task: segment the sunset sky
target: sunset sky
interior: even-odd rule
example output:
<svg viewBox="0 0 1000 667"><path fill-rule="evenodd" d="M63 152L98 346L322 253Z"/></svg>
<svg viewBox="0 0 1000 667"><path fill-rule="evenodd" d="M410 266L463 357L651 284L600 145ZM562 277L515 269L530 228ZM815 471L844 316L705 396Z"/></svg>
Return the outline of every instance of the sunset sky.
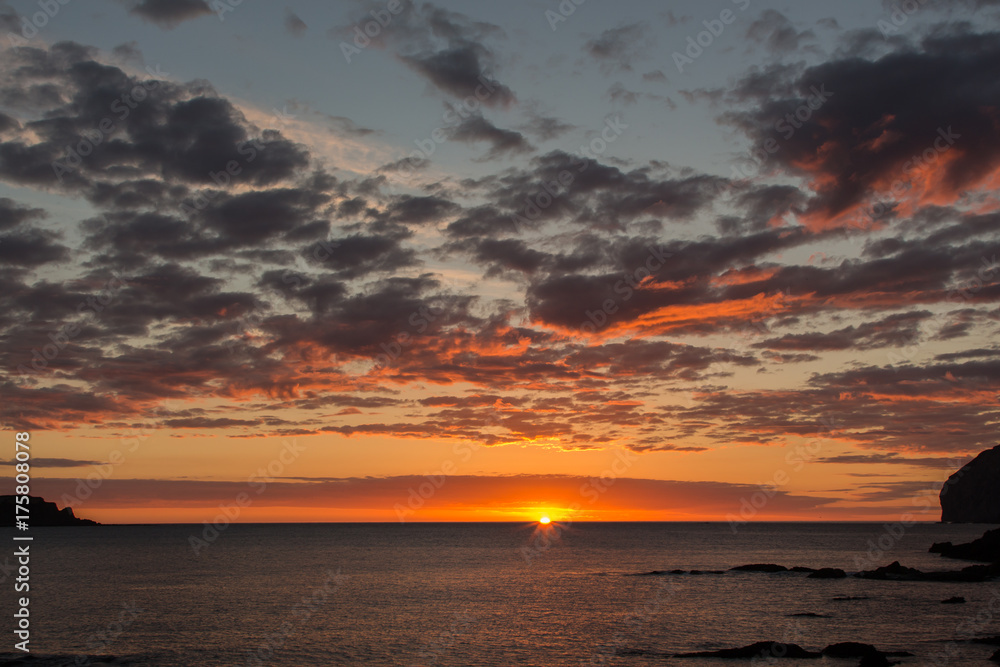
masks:
<svg viewBox="0 0 1000 667"><path fill-rule="evenodd" d="M36 0L0 0L0 362L5 429L31 432L33 492L101 522L204 522L235 503L238 521L369 521L688 520L938 520L937 484L979 451L997 444L1000 381L1000 0L922 1L908 14L891 2L517 0L491 3L184 0L50 0L50 17Z"/></svg>

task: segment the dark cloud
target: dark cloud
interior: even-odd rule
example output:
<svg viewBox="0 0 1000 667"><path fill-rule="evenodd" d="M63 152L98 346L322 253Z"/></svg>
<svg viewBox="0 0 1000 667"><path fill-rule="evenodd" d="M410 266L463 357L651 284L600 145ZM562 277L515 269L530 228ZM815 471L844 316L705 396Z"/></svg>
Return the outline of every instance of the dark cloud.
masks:
<svg viewBox="0 0 1000 667"><path fill-rule="evenodd" d="M473 115L447 131L449 139L472 143L487 142L490 147L482 160L494 160L501 157L531 152L533 148L523 135L515 131L496 127L493 123L481 115Z"/></svg>
<svg viewBox="0 0 1000 667"><path fill-rule="evenodd" d="M517 101L512 89L494 79L497 62L493 49L486 44L490 39L503 37L504 33L498 26L482 21L473 21L463 14L436 7L428 3L417 6L405 1L402 10L384 30L383 42L394 50L398 58L442 92L463 100L472 97L487 107L505 108ZM340 30L345 34L354 28L353 23Z"/></svg>
<svg viewBox="0 0 1000 667"><path fill-rule="evenodd" d="M45 211L37 208L25 207L10 199L5 197L0 197L0 230L6 230L18 226L25 222L36 221L47 217Z"/></svg>
<svg viewBox="0 0 1000 667"><path fill-rule="evenodd" d="M189 20L213 13L208 4L203 0L129 0L131 13L156 24L162 28L171 29L183 21Z"/></svg>
<svg viewBox="0 0 1000 667"><path fill-rule="evenodd" d="M1000 103L1000 91L988 73L1000 66L1000 36L996 33L970 33L955 26L934 32L924 38L919 48L902 47L873 61L851 56L803 69L779 65L744 78L736 89L734 98L758 102L752 111L727 114L727 118L745 130L758 145L776 139L781 147L769 159L790 172L808 177L816 184L806 216L816 228L829 226L832 218L850 212L870 200L951 204L964 191L982 185L1000 165L1000 132L989 110Z"/></svg>
<svg viewBox="0 0 1000 667"><path fill-rule="evenodd" d="M815 39L815 34L810 30L798 31L786 16L773 9L765 9L759 18L752 22L747 30L747 36L750 40L761 44L772 53L781 54L793 53L802 50L805 42Z"/></svg>
<svg viewBox="0 0 1000 667"><path fill-rule="evenodd" d="M643 56L650 45L648 37L649 28L647 24L640 22L605 30L596 37L591 39L584 44L584 51L610 70L631 71L634 63Z"/></svg>
<svg viewBox="0 0 1000 667"><path fill-rule="evenodd" d="M930 311L913 311L905 313L895 314L878 321L853 325L827 333L788 334L784 336L755 343L751 347L785 351L824 351L854 349L865 350L887 347L901 347L917 343L920 338L920 323L934 316Z"/></svg>
<svg viewBox="0 0 1000 667"><path fill-rule="evenodd" d="M102 461L79 460L75 459L35 457L31 459L30 464L32 468L64 468L85 467L101 465ZM0 465L11 467L19 462L15 460L0 462Z"/></svg>

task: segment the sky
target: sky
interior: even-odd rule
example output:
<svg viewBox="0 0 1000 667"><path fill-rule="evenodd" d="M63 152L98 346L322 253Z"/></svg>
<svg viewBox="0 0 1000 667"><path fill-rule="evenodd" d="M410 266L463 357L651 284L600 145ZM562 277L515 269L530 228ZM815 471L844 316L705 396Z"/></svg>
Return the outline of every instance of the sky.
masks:
<svg viewBox="0 0 1000 667"><path fill-rule="evenodd" d="M0 366L5 430L31 433L32 492L102 523L326 521L662 520L743 522L765 520L938 521L940 483L977 453L996 444L1000 378L1000 0L846 2L517 0L502 3L143 0L0 0Z"/></svg>

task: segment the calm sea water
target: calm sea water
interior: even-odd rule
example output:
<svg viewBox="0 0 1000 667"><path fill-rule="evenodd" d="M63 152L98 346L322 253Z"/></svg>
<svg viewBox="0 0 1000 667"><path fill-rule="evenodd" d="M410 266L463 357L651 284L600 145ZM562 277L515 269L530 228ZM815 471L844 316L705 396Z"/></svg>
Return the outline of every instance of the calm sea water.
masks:
<svg viewBox="0 0 1000 667"><path fill-rule="evenodd" d="M735 533L725 523L577 523L546 542L527 524L368 524L232 525L195 556L188 537L201 526L122 526L32 529L31 613L33 654L47 658L31 664L100 664L92 655L117 656L110 664L178 666L281 665L680 665L707 667L728 662L668 657L674 653L739 646L762 640L789 641L815 651L835 642L858 641L916 654L903 665L944 664L981 665L997 647L954 641L1000 634L1000 584L920 583L808 579L802 574L733 573L693 575L629 576L653 570L723 570L746 563L839 567L851 571L897 561L926 570L958 569L968 563L943 560L925 550L934 541L966 541L982 534L989 526L915 525L899 537L889 536L881 524L749 524ZM6 641L0 662L15 658L10 614L5 612ZM5 610L13 610L12 577L4 579ZM858 661L824 659L807 664L855 665ZM967 604L940 604L952 596L965 596Z"/></svg>

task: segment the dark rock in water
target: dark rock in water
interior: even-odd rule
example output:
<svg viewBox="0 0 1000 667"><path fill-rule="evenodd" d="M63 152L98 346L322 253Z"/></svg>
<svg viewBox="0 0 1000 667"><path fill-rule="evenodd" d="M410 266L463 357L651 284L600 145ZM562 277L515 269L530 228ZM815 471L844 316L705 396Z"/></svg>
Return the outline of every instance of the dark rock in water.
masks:
<svg viewBox="0 0 1000 667"><path fill-rule="evenodd" d="M952 475L943 486L940 493L940 500L942 508L942 521L960 523L1000 523L1000 493L996 493L1000 485L1000 445L982 452L974 459Z"/></svg>
<svg viewBox="0 0 1000 667"><path fill-rule="evenodd" d="M976 638L969 640L970 642L974 643L1000 646L1000 636L992 636L988 637Z"/></svg>
<svg viewBox="0 0 1000 667"><path fill-rule="evenodd" d="M782 572L788 571L788 568L780 565L772 564L749 564L731 568L731 571L765 572L769 573Z"/></svg>
<svg viewBox="0 0 1000 667"><path fill-rule="evenodd" d="M897 663L890 662L887 656L907 656L911 654L905 652L891 653L880 651L872 645L855 642L843 642L827 646L822 651L822 655L834 658L860 658L859 667L886 667Z"/></svg>
<svg viewBox="0 0 1000 667"><path fill-rule="evenodd" d="M960 596L956 596L945 600L940 603L945 604L962 604L966 603L966 599Z"/></svg>
<svg viewBox="0 0 1000 667"><path fill-rule="evenodd" d="M101 525L91 520L77 518L70 507L59 510L56 503L45 501L42 497L29 496L28 509L27 514L20 513L15 516L16 496L3 494L0 498L0 525L10 527L15 525L15 519L21 519L26 521L30 527L68 526L90 526Z"/></svg>
<svg viewBox="0 0 1000 667"><path fill-rule="evenodd" d="M800 566L796 566L789 569L793 572L806 573L811 573L816 571L816 569L807 567Z"/></svg>
<svg viewBox="0 0 1000 667"><path fill-rule="evenodd" d="M822 654L806 650L795 644L787 644L769 641L762 641L744 647L700 652L677 654L673 657L698 657L737 658L793 658L797 659L808 658L820 658Z"/></svg>
<svg viewBox="0 0 1000 667"><path fill-rule="evenodd" d="M827 579L835 579L846 578L847 574L844 570L837 568L822 568L808 575L808 578Z"/></svg>
<svg viewBox="0 0 1000 667"><path fill-rule="evenodd" d="M1000 577L1000 563L994 563L990 565L978 565L966 567L959 571L925 572L916 569L903 566L898 561L886 566L880 567L874 570L858 572L854 576L859 578L868 579L902 581L970 582L984 582Z"/></svg>
<svg viewBox="0 0 1000 667"><path fill-rule="evenodd" d="M834 601L852 601L869 600L870 598L866 596L839 596L831 599Z"/></svg>
<svg viewBox="0 0 1000 667"><path fill-rule="evenodd" d="M843 642L830 645L823 649L821 653L827 656L837 658L856 658L874 655L881 655L881 653L875 646L867 644L855 642Z"/></svg>
<svg viewBox="0 0 1000 667"><path fill-rule="evenodd" d="M957 559L988 562L1000 562L1000 528L985 532L983 536L969 543L954 545L950 542L938 543L933 544L929 551L933 553L940 553L943 557Z"/></svg>
<svg viewBox="0 0 1000 667"><path fill-rule="evenodd" d="M1000 662L1000 649L993 654L990 658L991 661Z"/></svg>
<svg viewBox="0 0 1000 667"><path fill-rule="evenodd" d="M916 569L902 566L897 560L889 565L877 568L873 570L858 572L855 576L860 578L869 579L911 581L917 581L924 580L924 573Z"/></svg>
<svg viewBox="0 0 1000 667"><path fill-rule="evenodd" d="M816 613L812 612L805 612L803 613L797 613L786 615L789 617L820 618L830 618L830 616Z"/></svg>

